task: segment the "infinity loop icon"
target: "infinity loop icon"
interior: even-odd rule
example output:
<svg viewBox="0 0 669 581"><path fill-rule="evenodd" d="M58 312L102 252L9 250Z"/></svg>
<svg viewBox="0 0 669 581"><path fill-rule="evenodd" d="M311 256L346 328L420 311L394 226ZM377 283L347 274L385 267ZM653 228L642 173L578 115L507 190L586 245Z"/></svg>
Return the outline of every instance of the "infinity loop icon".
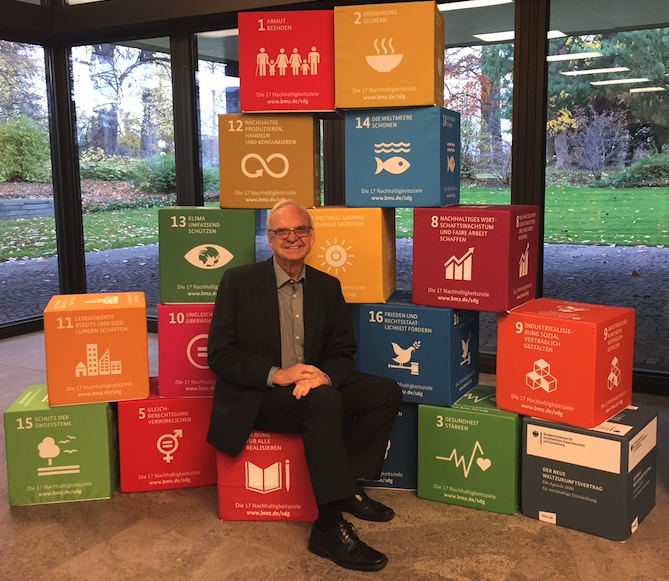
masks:
<svg viewBox="0 0 669 581"><path fill-rule="evenodd" d="M243 157L241 163L241 170L247 177L252 178L262 177L263 173L263 169L270 176L274 178L282 178L288 173L289 167L288 159L283 154L275 153L267 157L265 161L259 154L251 153ZM284 166L283 171L278 173L274 172L269 168L268 163L275 159L282 159ZM252 172L248 171L246 166L249 159L257 159L263 167Z"/></svg>

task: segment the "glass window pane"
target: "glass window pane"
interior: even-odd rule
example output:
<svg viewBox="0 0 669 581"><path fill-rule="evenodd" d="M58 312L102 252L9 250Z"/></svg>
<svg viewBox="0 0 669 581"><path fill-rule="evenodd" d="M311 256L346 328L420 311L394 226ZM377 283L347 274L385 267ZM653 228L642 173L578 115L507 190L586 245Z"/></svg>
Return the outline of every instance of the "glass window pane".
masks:
<svg viewBox="0 0 669 581"><path fill-rule="evenodd" d="M669 165L669 85L666 80L669 69L669 28L654 27L652 17L643 28L621 32L598 31L551 40L549 52L544 288L545 296L585 302L633 307L636 311L634 365L641 368L669 371ZM658 26L668 21L669 10L651 1L642 0L636 6L639 18L660 14L655 9L668 13ZM609 16L610 22L621 27L627 26L614 11ZM554 11L551 17L559 27L560 14Z"/></svg>
<svg viewBox="0 0 669 581"><path fill-rule="evenodd" d="M444 13L446 25L445 82L445 106L461 113L461 176L460 203L510 204L511 167L514 12L513 3L479 8L461 9L453 2ZM480 326L479 349L482 354L494 354L497 349L497 314L488 312L480 312ZM488 33L497 35L489 41Z"/></svg>
<svg viewBox="0 0 669 581"><path fill-rule="evenodd" d="M144 291L146 295L148 315L155 315L158 301L158 207L175 203L175 169L173 117L169 41L166 37L123 44L106 43L72 48L72 60L77 121L77 136L79 148L88 292Z"/></svg>
<svg viewBox="0 0 669 581"><path fill-rule="evenodd" d="M48 122L48 111L44 64L44 50L39 46L0 40L0 325L40 316L49 299L59 291Z"/></svg>
<svg viewBox="0 0 669 581"><path fill-rule="evenodd" d="M205 205L218 205L219 183L218 118L219 114L240 112L239 99L239 91L237 29L206 32L197 35L198 45L198 65L199 111Z"/></svg>

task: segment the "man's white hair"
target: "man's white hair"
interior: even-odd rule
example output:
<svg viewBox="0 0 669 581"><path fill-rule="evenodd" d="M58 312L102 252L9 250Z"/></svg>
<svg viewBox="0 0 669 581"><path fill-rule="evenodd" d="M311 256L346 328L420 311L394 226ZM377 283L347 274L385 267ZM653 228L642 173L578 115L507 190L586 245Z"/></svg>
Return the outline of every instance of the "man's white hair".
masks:
<svg viewBox="0 0 669 581"><path fill-rule="evenodd" d="M308 219L308 224L310 228L313 228L313 220L311 214L300 204L294 200L287 199L279 202L274 205L267 215L266 222L266 230L270 231L270 222L273 215L279 210L284 207L289 206L293 206L303 211Z"/></svg>

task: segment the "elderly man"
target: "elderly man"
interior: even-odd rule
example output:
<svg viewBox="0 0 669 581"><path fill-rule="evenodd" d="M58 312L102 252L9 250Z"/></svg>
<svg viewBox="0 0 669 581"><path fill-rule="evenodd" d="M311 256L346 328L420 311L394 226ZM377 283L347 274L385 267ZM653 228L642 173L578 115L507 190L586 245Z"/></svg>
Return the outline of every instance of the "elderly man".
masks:
<svg viewBox="0 0 669 581"><path fill-rule="evenodd" d="M315 554L329 558L342 567L361 570L381 570L387 562L386 556L370 547L359 539L352 525L343 518L342 510L365 520L386 521L394 517L392 509L369 498L357 484L356 479L379 479L389 434L401 402L401 390L395 381L354 371L355 337L338 279L303 264L316 238L311 217L305 209L293 201L282 201L270 211L267 218L267 236L274 257L264 262L229 269L223 276L219 287L209 335L208 364L217 377L208 441L216 448L232 456L240 454L252 429L285 433L302 433L306 459L318 508L318 518L312 528L308 549Z"/></svg>

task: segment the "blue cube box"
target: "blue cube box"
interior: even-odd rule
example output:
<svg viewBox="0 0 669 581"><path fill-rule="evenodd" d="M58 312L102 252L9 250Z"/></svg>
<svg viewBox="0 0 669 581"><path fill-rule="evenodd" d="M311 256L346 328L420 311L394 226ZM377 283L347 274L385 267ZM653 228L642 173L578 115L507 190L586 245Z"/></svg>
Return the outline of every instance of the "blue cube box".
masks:
<svg viewBox="0 0 669 581"><path fill-rule="evenodd" d="M409 403L403 403L392 428L380 479L372 481L362 481L363 486L383 488L392 488L410 490L417 490L417 456L418 434L418 405Z"/></svg>
<svg viewBox="0 0 669 581"><path fill-rule="evenodd" d="M460 187L460 113L439 107L419 107L412 108L368 109L347 112L345 116L345 194L347 206L362 207L434 207L458 203Z"/></svg>
<svg viewBox="0 0 669 581"><path fill-rule="evenodd" d="M474 311L413 305L410 301L410 293L399 291L391 296L385 304L367 304L349 305L357 340L356 368L360 371L391 378L401 384L404 402L422 403L447 407L478 383L479 370L479 312Z"/></svg>

